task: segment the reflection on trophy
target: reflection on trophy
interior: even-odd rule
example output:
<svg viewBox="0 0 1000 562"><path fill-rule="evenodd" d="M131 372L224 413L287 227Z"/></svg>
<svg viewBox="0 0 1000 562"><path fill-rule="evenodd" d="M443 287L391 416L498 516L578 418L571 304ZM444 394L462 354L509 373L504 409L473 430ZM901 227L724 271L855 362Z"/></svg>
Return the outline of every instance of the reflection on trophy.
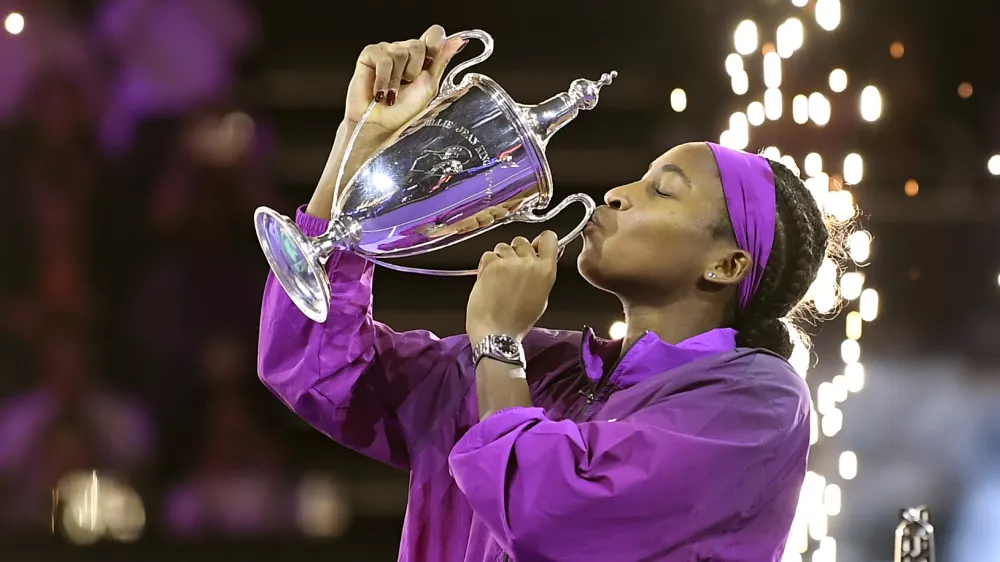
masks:
<svg viewBox="0 0 1000 562"><path fill-rule="evenodd" d="M490 226L496 222L507 218L513 213L519 212L523 207L526 198L522 197L513 199L502 204L490 207L472 216L460 220L449 225L434 224L423 227L422 234L432 238L472 232Z"/></svg>
<svg viewBox="0 0 1000 562"><path fill-rule="evenodd" d="M895 531L895 562L934 562L935 558L934 539L934 530L929 520L929 511L925 506L903 509L901 513L901 520Z"/></svg>
<svg viewBox="0 0 1000 562"><path fill-rule="evenodd" d="M445 248L509 222L545 223L575 201L585 206L585 218L558 242L561 248L579 236L597 205L585 194L570 195L542 216L534 213L547 208L553 196L551 173L544 152L550 138L581 111L596 107L600 89L611 82L617 73L604 74L599 81L576 79L567 91L534 106L518 104L491 78L470 72L456 85L455 78L459 72L490 57L494 40L481 30L458 33L451 38L480 39L485 45L484 53L454 68L443 80L439 94L423 112L394 134L335 196L328 232L313 238L305 237L291 219L263 206L254 214L257 237L276 277L295 304L308 317L320 323L326 319L330 298L329 283L323 265L334 251L350 251L386 267L404 271L444 276L475 275L477 270L446 271L405 267L382 260L416 255ZM348 152L364 122L367 112L356 127Z"/></svg>

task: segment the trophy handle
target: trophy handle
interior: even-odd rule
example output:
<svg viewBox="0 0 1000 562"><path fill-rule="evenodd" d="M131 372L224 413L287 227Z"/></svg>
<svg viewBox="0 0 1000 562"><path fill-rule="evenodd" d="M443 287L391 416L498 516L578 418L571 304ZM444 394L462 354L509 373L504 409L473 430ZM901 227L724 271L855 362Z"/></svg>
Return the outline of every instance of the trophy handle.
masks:
<svg viewBox="0 0 1000 562"><path fill-rule="evenodd" d="M536 223L541 223L546 222L553 218L568 206L573 203L580 202L585 208L585 215L582 221L572 230L558 241L558 246L560 250L579 236L587 225L596 210L596 204L592 198L586 194L578 193L567 197L556 206L543 215L535 215L531 210L527 210L515 216L512 220L517 222Z"/></svg>
<svg viewBox="0 0 1000 562"><path fill-rule="evenodd" d="M446 75L440 88L439 97L446 97L452 94L461 87L455 83L455 78L459 73L468 68L484 61L492 55L494 48L494 41L491 35L482 30L475 29L456 33L445 38L445 41L456 39L479 39L484 45L484 50L481 54L458 65Z"/></svg>
<svg viewBox="0 0 1000 562"><path fill-rule="evenodd" d="M572 230L558 241L560 256L564 247L577 238L587 225L596 209L596 204L590 196L578 193L567 197L555 207L543 215L535 215L529 209L510 216L507 220L490 225L494 227L511 222L542 223L549 220L573 203L580 202L585 208L585 215L583 220ZM474 276L478 274L478 269L460 270L443 270L403 266L362 255L366 260L390 269L403 272L424 274L443 277Z"/></svg>

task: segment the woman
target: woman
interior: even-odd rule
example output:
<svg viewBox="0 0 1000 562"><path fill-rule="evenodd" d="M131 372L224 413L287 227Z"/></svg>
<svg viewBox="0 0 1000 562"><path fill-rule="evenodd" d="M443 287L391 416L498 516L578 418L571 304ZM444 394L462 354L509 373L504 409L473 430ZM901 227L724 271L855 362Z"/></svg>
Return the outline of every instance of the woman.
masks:
<svg viewBox="0 0 1000 562"><path fill-rule="evenodd" d="M556 237L548 231L532 243L520 237L485 254L468 304L467 334L441 339L425 331L398 333L371 319L372 264L348 252L335 255L329 263L334 308L325 324L313 323L298 312L272 276L268 283L262 311L259 362L261 380L295 412L340 443L411 473L409 507L403 533L400 561L751 561L780 559L805 473L809 436L809 392L786 360L792 348L782 320L802 300L824 257L827 235L820 211L800 180L785 167L753 155L699 143L676 147L656 160L641 180L610 190L585 235L578 269L593 285L621 297L629 329L624 341L604 341L591 333L535 329L556 276ZM380 101L351 158L353 168L433 97L444 68L463 44L443 41L444 30L434 25L419 40L369 46L362 53L349 89L346 116L320 185L297 223L310 235L324 231L329 214L333 177L352 126L372 99Z"/></svg>

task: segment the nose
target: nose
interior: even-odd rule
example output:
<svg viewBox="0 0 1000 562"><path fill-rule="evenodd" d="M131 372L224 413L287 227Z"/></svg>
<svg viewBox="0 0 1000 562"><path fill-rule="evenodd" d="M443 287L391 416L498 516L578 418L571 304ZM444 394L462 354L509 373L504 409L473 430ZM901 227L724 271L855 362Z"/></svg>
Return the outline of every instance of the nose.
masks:
<svg viewBox="0 0 1000 562"><path fill-rule="evenodd" d="M630 207L632 202L629 193L629 188L632 184L625 185L616 187L606 192L604 198L605 203L610 207L616 210L625 210Z"/></svg>

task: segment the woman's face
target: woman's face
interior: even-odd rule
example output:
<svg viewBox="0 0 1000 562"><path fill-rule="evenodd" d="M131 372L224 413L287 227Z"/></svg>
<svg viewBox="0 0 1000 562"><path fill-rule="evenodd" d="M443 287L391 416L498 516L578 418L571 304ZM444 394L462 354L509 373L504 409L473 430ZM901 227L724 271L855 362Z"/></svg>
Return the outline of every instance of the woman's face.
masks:
<svg viewBox="0 0 1000 562"><path fill-rule="evenodd" d="M614 188L605 195L606 206L598 208L593 221L584 231L584 246L578 260L579 271L591 284L613 293L631 298L657 301L695 284L710 271L716 272L716 281L733 272L719 272L718 266L741 253L732 237L718 236L720 221L728 219L716 162L710 149L703 143L690 143L675 147L653 161L648 171L637 181Z"/></svg>

